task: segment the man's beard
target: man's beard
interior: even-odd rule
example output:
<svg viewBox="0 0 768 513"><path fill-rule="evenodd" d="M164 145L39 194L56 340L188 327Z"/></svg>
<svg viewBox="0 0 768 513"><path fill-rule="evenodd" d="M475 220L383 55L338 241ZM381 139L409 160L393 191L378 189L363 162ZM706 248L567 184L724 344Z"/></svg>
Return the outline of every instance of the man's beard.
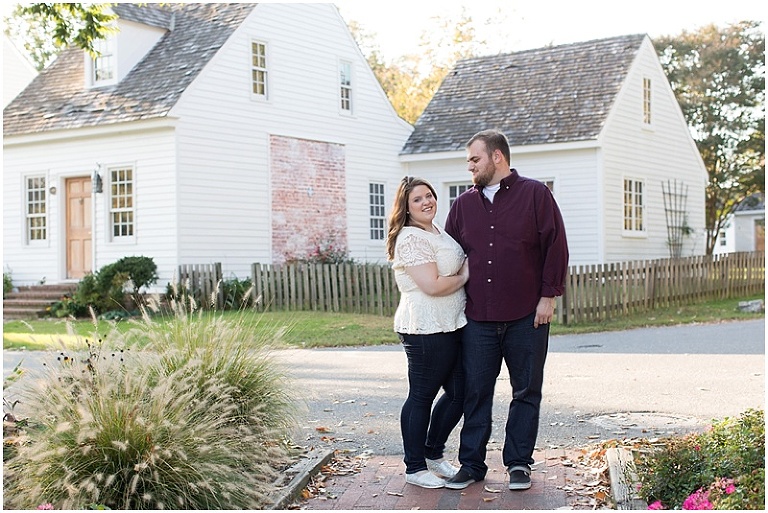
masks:
<svg viewBox="0 0 768 513"><path fill-rule="evenodd" d="M483 187L487 186L491 181L493 177L495 172L495 168L485 168L480 172L473 175L473 180L474 184L478 186Z"/></svg>

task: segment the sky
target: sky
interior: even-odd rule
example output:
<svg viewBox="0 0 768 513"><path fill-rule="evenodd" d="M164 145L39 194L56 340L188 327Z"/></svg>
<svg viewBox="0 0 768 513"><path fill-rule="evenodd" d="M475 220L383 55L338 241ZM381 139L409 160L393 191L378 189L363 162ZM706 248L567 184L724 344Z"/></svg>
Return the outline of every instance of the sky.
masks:
<svg viewBox="0 0 768 513"><path fill-rule="evenodd" d="M565 44L621 35L645 33L652 38L665 35L676 35L685 30L690 32L711 23L721 26L746 19L762 21L764 32L767 8L762 0L648 0L628 2L620 0L473 0L422 0L400 1L340 0L335 2L346 22L357 21L365 31L374 35L376 43L386 59L391 60L417 49L422 31L429 26L434 15L458 17L464 7L466 12L476 23L491 19L496 21L480 27L477 37L489 41L488 54L512 52L555 44Z"/></svg>

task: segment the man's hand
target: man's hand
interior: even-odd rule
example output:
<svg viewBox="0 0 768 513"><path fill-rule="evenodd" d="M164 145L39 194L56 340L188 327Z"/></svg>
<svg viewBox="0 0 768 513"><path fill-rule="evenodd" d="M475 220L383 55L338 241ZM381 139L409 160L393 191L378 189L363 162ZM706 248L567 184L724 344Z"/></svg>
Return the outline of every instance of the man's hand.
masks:
<svg viewBox="0 0 768 513"><path fill-rule="evenodd" d="M554 297L542 297L539 301L536 310L533 327L537 329L540 324L547 324L551 322L555 309L556 301Z"/></svg>

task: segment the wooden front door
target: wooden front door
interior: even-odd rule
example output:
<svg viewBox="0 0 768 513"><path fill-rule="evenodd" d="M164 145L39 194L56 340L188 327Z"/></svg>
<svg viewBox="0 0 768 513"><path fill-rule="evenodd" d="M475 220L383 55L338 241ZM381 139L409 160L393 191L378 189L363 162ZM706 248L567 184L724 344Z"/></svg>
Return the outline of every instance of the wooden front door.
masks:
<svg viewBox="0 0 768 513"><path fill-rule="evenodd" d="M765 219L755 220L755 251L764 251L765 249L764 245L765 241Z"/></svg>
<svg viewBox="0 0 768 513"><path fill-rule="evenodd" d="M67 278L74 279L80 279L92 270L92 248L91 205L91 177L66 178L66 244Z"/></svg>

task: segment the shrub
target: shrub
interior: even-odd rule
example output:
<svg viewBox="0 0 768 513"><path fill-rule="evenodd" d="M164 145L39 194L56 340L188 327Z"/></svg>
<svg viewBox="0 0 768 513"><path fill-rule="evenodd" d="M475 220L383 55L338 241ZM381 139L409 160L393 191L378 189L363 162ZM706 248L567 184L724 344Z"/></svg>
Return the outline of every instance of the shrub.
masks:
<svg viewBox="0 0 768 513"><path fill-rule="evenodd" d="M141 303L139 293L140 289L156 282L157 278L157 267L151 258L141 256L123 257L114 263L103 266L95 273L88 274L79 281L76 289L71 298L64 298L50 309L52 315L60 317L72 315L76 317L87 315L89 306L98 314L108 314L106 318L115 319L124 318L131 314L126 314L129 306L124 289L126 283L132 283L132 296L137 303Z"/></svg>
<svg viewBox="0 0 768 513"><path fill-rule="evenodd" d="M168 328L156 326L149 318L136 329L152 340L145 350L120 351L121 344L136 334L121 335L115 330L100 347L49 367L38 384L25 398L30 410L41 414L33 420L39 426L27 432L27 441L5 466L5 506L16 509L35 508L38 504L51 503L55 508L75 509L96 503L115 509L262 509L268 505L271 484L277 475L275 463L288 463L284 432L275 426L289 426L289 398L284 379L270 359L271 340L260 340L258 335L216 317L198 316L191 305L188 312L178 309Z"/></svg>
<svg viewBox="0 0 768 513"><path fill-rule="evenodd" d="M643 455L637 460L637 470L641 485L640 494L654 509L679 508L687 509L709 507L720 509L763 509L765 502L765 435L764 410L749 410L737 418L728 418L713 424L710 431L668 440L663 449Z"/></svg>
<svg viewBox="0 0 768 513"><path fill-rule="evenodd" d="M12 278L10 273L3 273L3 298L5 298L5 295L9 293L13 290L13 287Z"/></svg>
<svg viewBox="0 0 768 513"><path fill-rule="evenodd" d="M224 309L228 310L244 308L252 305L253 301L251 293L253 287L251 279L238 280L235 276L231 279L222 281L219 285L222 290L224 298Z"/></svg>

